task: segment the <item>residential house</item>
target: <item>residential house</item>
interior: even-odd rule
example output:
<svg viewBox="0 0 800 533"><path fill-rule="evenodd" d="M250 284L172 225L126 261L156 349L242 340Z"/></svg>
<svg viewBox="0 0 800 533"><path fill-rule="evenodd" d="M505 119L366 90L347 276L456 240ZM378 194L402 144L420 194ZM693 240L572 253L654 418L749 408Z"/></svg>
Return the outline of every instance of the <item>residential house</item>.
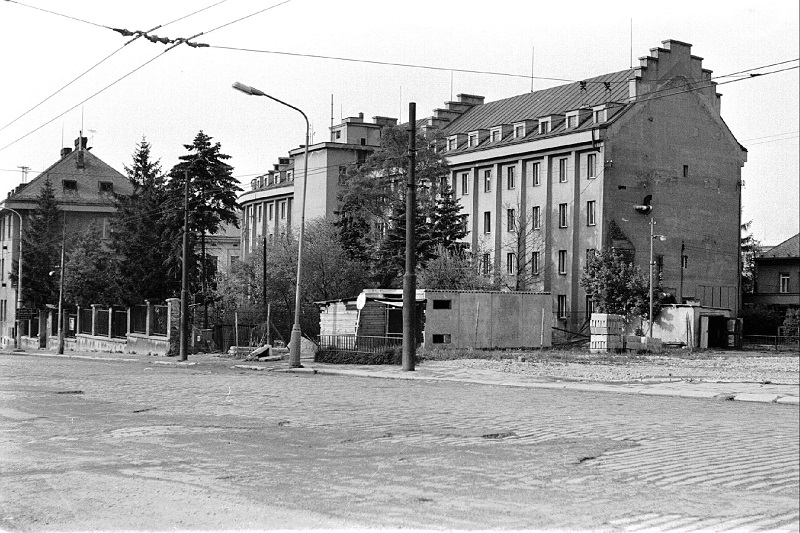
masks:
<svg viewBox="0 0 800 533"><path fill-rule="evenodd" d="M755 265L754 292L745 296L745 303L752 304L769 305L784 309L793 308L800 308L800 233L754 257Z"/></svg>
<svg viewBox="0 0 800 533"><path fill-rule="evenodd" d="M11 282L10 276L19 254L20 219L16 213L21 216L23 233L28 226L30 218L37 206L37 199L46 181L50 181L58 204L64 215L65 230L68 235L82 234L93 223L101 230L104 240L110 237L110 219L115 211L114 194L132 194L132 187L128 179L92 153L87 145L87 137L79 137L75 142L75 149L62 148L59 160L42 172L28 183L23 183L16 187L0 205L0 242L2 254L0 258L0 345L7 346L14 341L17 300L17 284ZM25 268L24 249L22 267Z"/></svg>

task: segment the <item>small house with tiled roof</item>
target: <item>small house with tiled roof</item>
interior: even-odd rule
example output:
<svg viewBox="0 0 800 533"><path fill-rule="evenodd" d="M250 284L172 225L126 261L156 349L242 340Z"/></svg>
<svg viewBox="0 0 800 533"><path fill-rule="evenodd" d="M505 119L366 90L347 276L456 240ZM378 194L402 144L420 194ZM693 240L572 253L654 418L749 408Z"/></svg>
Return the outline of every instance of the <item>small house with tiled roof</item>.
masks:
<svg viewBox="0 0 800 533"><path fill-rule="evenodd" d="M133 189L128 178L94 155L87 146L87 138L82 136L75 140L75 149L61 148L60 159L27 183L22 183L9 193L6 199L0 203L0 243L2 247L0 258L0 343L8 343L14 338L15 312L17 304L16 284L12 284L9 276L18 256L21 218L23 231L27 228L29 219L36 208L39 195L48 180L53 188L57 203L64 214L67 234L78 234L84 232L93 222L102 232L103 238L109 238L110 219L115 211L114 194L130 195Z"/></svg>
<svg viewBox="0 0 800 533"><path fill-rule="evenodd" d="M747 303L767 305L783 308L800 308L800 234L797 234L785 241L771 248L766 252L754 258L755 264L754 290L753 294L747 295Z"/></svg>
<svg viewBox="0 0 800 533"><path fill-rule="evenodd" d="M556 317L563 326L577 327L592 313L592 303L578 281L589 257L598 249L617 248L648 273L651 244L656 278L676 302L695 301L708 306L738 310L740 303L739 241L741 173L747 154L720 116L721 97L709 71L686 43L670 39L641 59L638 67L487 103L478 95L460 94L457 101L436 110L424 127L441 132L437 142L451 166L451 186L460 201L469 233L466 239L488 273L501 277L509 289L552 292ZM651 239L650 220L655 220L654 233L665 238Z"/></svg>

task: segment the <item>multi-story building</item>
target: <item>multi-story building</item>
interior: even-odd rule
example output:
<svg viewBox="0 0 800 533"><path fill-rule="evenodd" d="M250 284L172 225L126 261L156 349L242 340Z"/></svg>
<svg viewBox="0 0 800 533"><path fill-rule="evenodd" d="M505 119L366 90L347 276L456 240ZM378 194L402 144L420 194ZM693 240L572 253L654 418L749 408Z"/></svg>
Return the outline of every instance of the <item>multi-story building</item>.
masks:
<svg viewBox="0 0 800 533"><path fill-rule="evenodd" d="M503 276L508 286L552 292L556 316L569 326L580 324L592 311L592 304L578 282L588 257L599 249L614 247L630 257L647 272L652 243L655 268L665 290L679 302L693 300L712 307L739 308L740 290L739 242L741 171L747 155L720 116L720 96L701 58L691 54L691 45L670 39L641 59L639 67L488 103L481 96L463 95L435 113L428 125L442 129L441 147L452 168L452 187L461 202L470 234L466 238L487 269ZM651 240L650 219L655 221L655 234L665 237ZM523 288L515 282L524 276Z"/></svg>
<svg viewBox="0 0 800 533"><path fill-rule="evenodd" d="M0 241L2 248L0 258L0 344L5 346L13 341L15 334L17 296L17 284L10 281L10 275L18 258L21 217L23 233L28 226L30 218L35 210L40 192L48 179L53 188L57 203L64 214L65 230L68 236L82 233L93 223L101 230L103 239L109 238L110 220L115 211L114 194L132 194L132 187L128 179L89 151L86 137L79 137L75 142L75 149L63 148L58 161L42 172L28 183L23 183L16 187L0 205ZM23 248L23 270L25 266L25 252Z"/></svg>
<svg viewBox="0 0 800 533"><path fill-rule="evenodd" d="M313 144L308 147L308 164L306 206L306 222L318 218L334 219L338 204L338 188L341 177L349 165L364 161L368 154L380 146L381 131L383 127L396 125L397 119L375 116L372 123L364 122L363 112L357 117L347 117L339 124L332 127L330 141ZM243 192L238 199L242 209L242 254L249 254L264 240L270 241L285 232L300 217L297 199L301 198L305 146L290 150L289 157L281 157L273 170L252 180L250 190Z"/></svg>

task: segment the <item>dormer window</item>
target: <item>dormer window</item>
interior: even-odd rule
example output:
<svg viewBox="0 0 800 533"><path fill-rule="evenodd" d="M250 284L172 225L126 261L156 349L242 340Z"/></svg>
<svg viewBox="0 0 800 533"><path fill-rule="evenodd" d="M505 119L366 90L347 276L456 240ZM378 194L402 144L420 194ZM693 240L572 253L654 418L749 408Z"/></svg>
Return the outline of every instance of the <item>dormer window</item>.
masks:
<svg viewBox="0 0 800 533"><path fill-rule="evenodd" d="M604 106L600 106L602 107L593 108L593 123L596 124L602 123L607 121L608 117L607 108Z"/></svg>
<svg viewBox="0 0 800 533"><path fill-rule="evenodd" d="M551 119L547 118L548 119L540 119L539 124L539 134L546 134L550 132L551 128Z"/></svg>
<svg viewBox="0 0 800 533"><path fill-rule="evenodd" d="M341 138L341 130L337 130L333 132L334 140L340 140Z"/></svg>
<svg viewBox="0 0 800 533"><path fill-rule="evenodd" d="M75 191L77 190L77 181L75 180L64 180L62 181L64 190Z"/></svg>
<svg viewBox="0 0 800 533"><path fill-rule="evenodd" d="M522 124L515 124L513 128L513 134L515 139L519 139L525 137L526 133L525 123L520 123Z"/></svg>
<svg viewBox="0 0 800 533"><path fill-rule="evenodd" d="M113 182L102 181L100 182L99 183L99 191L102 193L112 193L113 191Z"/></svg>
<svg viewBox="0 0 800 533"><path fill-rule="evenodd" d="M496 127L498 128L493 128L490 133L490 141L493 142L498 142L503 139L502 138L502 127Z"/></svg>
<svg viewBox="0 0 800 533"><path fill-rule="evenodd" d="M451 136L453 137L448 138L447 149L449 151L456 150L457 148L457 137L455 136Z"/></svg>
<svg viewBox="0 0 800 533"><path fill-rule="evenodd" d="M577 128L579 123L579 117L577 112L573 112L566 115L566 129L572 129Z"/></svg>
<svg viewBox="0 0 800 533"><path fill-rule="evenodd" d="M478 134L479 133L475 132L474 133L470 133L468 136L468 147L474 147L478 145Z"/></svg>

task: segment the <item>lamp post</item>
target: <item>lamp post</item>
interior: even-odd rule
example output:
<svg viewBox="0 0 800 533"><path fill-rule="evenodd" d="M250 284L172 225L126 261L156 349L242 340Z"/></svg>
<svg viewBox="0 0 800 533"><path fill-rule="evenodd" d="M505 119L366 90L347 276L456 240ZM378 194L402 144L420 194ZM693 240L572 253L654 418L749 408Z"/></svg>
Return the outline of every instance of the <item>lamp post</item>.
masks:
<svg viewBox="0 0 800 533"><path fill-rule="evenodd" d="M22 215L15 210L7 207L2 208L9 211L10 211L18 216L19 220L18 269L17 292L17 304L15 312L16 325L15 346L16 349L22 349L21 342L21 326L19 318L19 311L22 307L23 303L22 288L22 245L22 230L23 222Z"/></svg>
<svg viewBox="0 0 800 533"><path fill-rule="evenodd" d="M301 331L300 326L302 267L304 236L305 206L308 169L308 153L310 126L308 118L304 112L298 108L263 92L253 87L245 85L239 82L235 82L232 87L237 90L252 96L263 96L299 112L306 121L306 129L304 151L304 164L303 185L301 197L300 220L297 267L294 324L292 329L289 348L289 366L295 368L301 367L300 360L300 353Z"/></svg>
<svg viewBox="0 0 800 533"><path fill-rule="evenodd" d="M654 264L653 255L653 241L656 239L663 241L667 238L663 235L658 235L654 234L655 221L652 217L650 220L650 239L649 262L649 326L648 336L652 339L653 331L653 268Z"/></svg>

